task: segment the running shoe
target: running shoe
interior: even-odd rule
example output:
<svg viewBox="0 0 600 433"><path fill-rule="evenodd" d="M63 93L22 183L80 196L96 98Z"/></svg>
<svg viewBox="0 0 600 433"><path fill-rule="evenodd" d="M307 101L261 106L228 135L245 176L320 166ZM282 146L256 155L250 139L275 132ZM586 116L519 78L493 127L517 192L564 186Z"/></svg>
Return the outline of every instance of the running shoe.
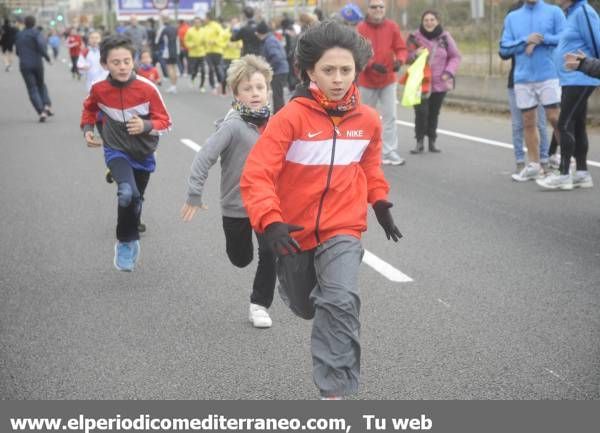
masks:
<svg viewBox="0 0 600 433"><path fill-rule="evenodd" d="M582 171L576 170L572 177L573 187L578 188L593 188L593 181L591 176L588 171Z"/></svg>
<svg viewBox="0 0 600 433"><path fill-rule="evenodd" d="M249 309L249 319L252 323L254 327L259 328L268 328L272 326L272 321L268 313L267 309L263 306L256 304L251 303Z"/></svg>
<svg viewBox="0 0 600 433"><path fill-rule="evenodd" d="M553 154L555 155L551 155L548 160L549 167L553 169L557 169L560 168L560 161L561 159L560 154Z"/></svg>
<svg viewBox="0 0 600 433"><path fill-rule="evenodd" d="M115 181L114 180L112 176L111 170L107 168L105 174L105 179L107 183L111 184Z"/></svg>
<svg viewBox="0 0 600 433"><path fill-rule="evenodd" d="M542 179L537 179L536 182L538 185L544 188L548 189L573 190L573 183L572 179L570 175L562 175L559 173L554 173Z"/></svg>
<svg viewBox="0 0 600 433"><path fill-rule="evenodd" d="M140 246L139 241L135 240L136 241L123 242L119 241L115 244L115 248L114 265L116 269L121 271L130 272L134 269L137 259L139 256Z"/></svg>
<svg viewBox="0 0 600 433"><path fill-rule="evenodd" d="M522 169L520 173L513 174L512 177L513 181L523 182L540 178L542 174L542 170L540 164L535 162L531 162Z"/></svg>
<svg viewBox="0 0 600 433"><path fill-rule="evenodd" d="M406 161L402 158L394 151L390 152L390 153L383 155L382 163L385 165L399 166L404 165Z"/></svg>

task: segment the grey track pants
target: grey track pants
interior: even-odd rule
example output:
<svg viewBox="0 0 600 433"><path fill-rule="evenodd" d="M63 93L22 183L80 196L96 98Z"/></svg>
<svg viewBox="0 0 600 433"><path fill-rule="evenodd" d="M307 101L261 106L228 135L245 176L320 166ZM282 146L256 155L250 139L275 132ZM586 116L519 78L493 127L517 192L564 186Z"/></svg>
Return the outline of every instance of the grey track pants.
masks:
<svg viewBox="0 0 600 433"><path fill-rule="evenodd" d="M313 361L313 379L323 397L343 396L357 392L359 383L361 350L359 341L360 327L359 317L360 301L358 290L358 272L364 251L359 239L344 234L329 239L317 248L294 255L281 257L277 264L277 271L280 284L279 292L283 300L295 314L305 319L314 319L311 338L311 349Z"/></svg>

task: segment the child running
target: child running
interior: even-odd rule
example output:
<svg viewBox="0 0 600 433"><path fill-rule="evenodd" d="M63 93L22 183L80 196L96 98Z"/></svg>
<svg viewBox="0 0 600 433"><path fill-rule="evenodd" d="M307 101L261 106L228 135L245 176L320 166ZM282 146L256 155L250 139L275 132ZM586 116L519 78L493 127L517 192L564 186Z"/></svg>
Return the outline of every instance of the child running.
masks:
<svg viewBox="0 0 600 433"><path fill-rule="evenodd" d="M305 319L313 319L311 342L314 381L323 399L339 399L358 391L361 347L360 342L358 270L364 251L360 241L362 232L366 230L367 204L371 204L387 238L396 241L402 236L395 225L389 209L392 205L387 199L389 187L381 167L381 122L375 110L361 103L355 80L366 64L372 52L369 42L350 27L333 22L326 22L310 26L299 40L295 51L302 81L291 100L272 118L248 157L240 182L241 194L252 225L277 255L277 275L279 279L281 297L295 314Z"/></svg>
<svg viewBox="0 0 600 433"><path fill-rule="evenodd" d="M93 84L83 106L81 125L87 145L91 147L98 147L102 144L94 135L93 131L97 113L102 110L103 118L103 128L102 133L105 162L117 184L118 208L114 265L120 271L133 271L140 251L138 224L141 213L143 195L149 180L150 175L155 169L156 164L154 153L158 145L159 136L170 129L171 120L159 92L152 82L133 73L134 64L133 59L134 49L129 39L124 36L117 35L106 38L100 46L100 59L102 64L109 72L107 78Z"/></svg>
<svg viewBox="0 0 600 433"><path fill-rule="evenodd" d="M101 41L101 34L97 31L91 31L88 36L88 46L80 51L79 57L77 63L77 67L80 73L85 73L86 77L86 90L89 92L93 83L99 80L106 78L108 72L102 65L100 61L100 52L99 45Z"/></svg>
<svg viewBox="0 0 600 433"><path fill-rule="evenodd" d="M210 169L221 157L221 197L222 219L228 257L233 265L242 268L246 266L252 261L253 255L252 228L240 196L240 177L248 154L254 145L269 118L268 96L269 84L272 78L272 69L264 60L254 55L247 55L233 62L228 70L227 83L232 90L234 96L233 107L219 124L216 131L207 140L205 144L197 154L192 165L188 189L188 198L181 210L182 219L187 222L192 220L198 209L205 208L202 199L202 192ZM258 244L258 264L250 298L249 319L255 328L271 328L272 322L267 310L272 304L276 280L275 257L265 242L261 234L256 233Z"/></svg>
<svg viewBox="0 0 600 433"><path fill-rule="evenodd" d="M152 63L152 55L150 50L144 49L141 53L140 58L139 65L136 71L138 75L146 78L151 81L155 84L161 86L161 79L158 71L156 67Z"/></svg>

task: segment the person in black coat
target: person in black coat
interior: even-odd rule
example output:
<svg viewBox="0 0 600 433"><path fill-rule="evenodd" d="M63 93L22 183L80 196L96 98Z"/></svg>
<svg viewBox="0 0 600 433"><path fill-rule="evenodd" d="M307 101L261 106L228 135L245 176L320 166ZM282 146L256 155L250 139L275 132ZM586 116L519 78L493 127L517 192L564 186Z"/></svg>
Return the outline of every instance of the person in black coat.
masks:
<svg viewBox="0 0 600 433"><path fill-rule="evenodd" d="M232 34L231 41L235 41L242 40L243 44L241 55L242 56L249 54L260 55L261 47L261 42L255 34L257 25L253 18L254 16L254 9L248 6L243 9L243 12L246 18L246 22L244 26L238 29L232 29Z"/></svg>
<svg viewBox="0 0 600 433"><path fill-rule="evenodd" d="M12 65L12 57L13 49L15 42L17 32L17 28L13 26L8 18L6 18L0 32L0 45L2 49L3 58L5 67L5 71L8 72Z"/></svg>
<svg viewBox="0 0 600 433"><path fill-rule="evenodd" d="M52 63L47 52L46 40L40 31L35 28L35 19L32 15L25 18L25 29L21 31L17 34L15 45L17 54L20 60L20 71L26 84L31 102L38 114L40 122L45 122L48 116L54 115L51 109L51 103L46 85L44 81L44 69L42 59L46 59L47 63Z"/></svg>

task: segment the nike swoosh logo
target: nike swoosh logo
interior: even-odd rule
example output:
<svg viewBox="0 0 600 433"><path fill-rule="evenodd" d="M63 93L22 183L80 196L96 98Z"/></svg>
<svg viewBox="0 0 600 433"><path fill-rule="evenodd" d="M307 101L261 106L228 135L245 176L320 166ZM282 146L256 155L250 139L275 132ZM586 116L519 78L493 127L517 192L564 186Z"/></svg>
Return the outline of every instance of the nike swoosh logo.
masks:
<svg viewBox="0 0 600 433"><path fill-rule="evenodd" d="M308 138L315 138L313 137L317 136L323 132L321 131L319 131L315 133L310 133L309 131L308 136Z"/></svg>

